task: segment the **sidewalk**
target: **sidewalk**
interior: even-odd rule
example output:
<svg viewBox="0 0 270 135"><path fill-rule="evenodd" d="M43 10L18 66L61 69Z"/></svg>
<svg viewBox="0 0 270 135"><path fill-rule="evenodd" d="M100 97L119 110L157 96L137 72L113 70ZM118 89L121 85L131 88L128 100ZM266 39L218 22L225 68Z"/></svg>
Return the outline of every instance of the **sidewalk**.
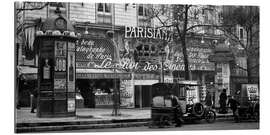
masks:
<svg viewBox="0 0 270 135"><path fill-rule="evenodd" d="M16 110L16 123L34 123L53 122L58 122L77 121L96 121L109 120L113 120L118 119L116 120L135 119L150 119L150 109L120 109L121 116L111 116L112 112L112 109L103 109L87 108L77 109L76 111L76 115L75 117L57 118L38 118L36 115L36 113L30 113L30 108L22 108Z"/></svg>
<svg viewBox="0 0 270 135"><path fill-rule="evenodd" d="M125 127L144 126L148 125L149 121L151 118L151 112L150 108L138 109L140 108L126 109L120 109L121 116L112 116L112 109L106 109L88 108L76 109L76 116L72 117L56 118L38 118L35 113L30 113L30 108L22 108L20 109L16 109L15 121L16 123L15 132L19 133L24 132L33 132L52 131L75 130L83 129L104 128L116 128ZM217 113L217 120L227 120L232 118L232 113L222 114Z"/></svg>

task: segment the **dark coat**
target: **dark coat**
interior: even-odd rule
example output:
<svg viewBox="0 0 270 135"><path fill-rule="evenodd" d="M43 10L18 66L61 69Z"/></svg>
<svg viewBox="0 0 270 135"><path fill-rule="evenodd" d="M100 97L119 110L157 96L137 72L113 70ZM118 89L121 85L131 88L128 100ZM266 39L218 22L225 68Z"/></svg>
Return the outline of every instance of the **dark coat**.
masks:
<svg viewBox="0 0 270 135"><path fill-rule="evenodd" d="M220 101L223 102L227 100L227 96L225 92L222 92L220 95Z"/></svg>
<svg viewBox="0 0 270 135"><path fill-rule="evenodd" d="M228 104L226 104L231 106L229 107L233 110L236 110L238 105L240 105L240 103L236 100L231 98L231 99L228 100Z"/></svg>
<svg viewBox="0 0 270 135"><path fill-rule="evenodd" d="M205 105L210 106L212 106L212 95L209 93L207 93L205 99Z"/></svg>

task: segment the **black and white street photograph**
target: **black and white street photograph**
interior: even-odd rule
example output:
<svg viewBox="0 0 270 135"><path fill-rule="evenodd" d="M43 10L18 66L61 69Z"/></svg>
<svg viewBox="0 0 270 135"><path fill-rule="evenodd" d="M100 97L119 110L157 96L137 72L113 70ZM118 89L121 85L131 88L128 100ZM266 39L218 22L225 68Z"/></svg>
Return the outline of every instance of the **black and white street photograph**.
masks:
<svg viewBox="0 0 270 135"><path fill-rule="evenodd" d="M141 1L79 1L13 1L14 9L14 66L8 68L13 68L14 74L14 133L81 133L163 131L202 131L245 130L256 131L260 130L261 111L260 60L260 5L245 4L189 3L178 1L160 3Z"/></svg>

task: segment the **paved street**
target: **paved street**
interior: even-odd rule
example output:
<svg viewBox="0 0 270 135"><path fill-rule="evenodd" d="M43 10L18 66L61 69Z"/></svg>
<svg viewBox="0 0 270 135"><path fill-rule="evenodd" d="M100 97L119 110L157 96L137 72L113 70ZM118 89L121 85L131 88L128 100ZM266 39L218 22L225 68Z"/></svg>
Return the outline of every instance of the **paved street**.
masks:
<svg viewBox="0 0 270 135"><path fill-rule="evenodd" d="M259 123L257 122L247 122L235 123L231 121L220 121L210 124L205 122L194 124L185 124L181 127L162 128L150 128L146 126L142 127L136 127L122 128L118 128L100 129L93 129L83 130L65 131L61 131L64 132L105 132L120 132L143 131L184 131L203 130L240 130L255 129L259 129ZM55 132L57 132L56 130Z"/></svg>

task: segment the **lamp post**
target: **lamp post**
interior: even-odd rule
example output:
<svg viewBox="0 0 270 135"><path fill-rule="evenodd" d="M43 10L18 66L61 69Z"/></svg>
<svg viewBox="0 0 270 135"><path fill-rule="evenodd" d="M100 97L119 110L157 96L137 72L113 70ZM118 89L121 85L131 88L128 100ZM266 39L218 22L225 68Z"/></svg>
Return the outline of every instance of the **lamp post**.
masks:
<svg viewBox="0 0 270 135"><path fill-rule="evenodd" d="M162 48L159 52L159 55L161 59L161 66L160 71L161 69L161 75L160 73L161 78L160 79L163 84L164 82L164 69L163 71L164 67L163 69L164 63L164 57L166 54L163 46Z"/></svg>

